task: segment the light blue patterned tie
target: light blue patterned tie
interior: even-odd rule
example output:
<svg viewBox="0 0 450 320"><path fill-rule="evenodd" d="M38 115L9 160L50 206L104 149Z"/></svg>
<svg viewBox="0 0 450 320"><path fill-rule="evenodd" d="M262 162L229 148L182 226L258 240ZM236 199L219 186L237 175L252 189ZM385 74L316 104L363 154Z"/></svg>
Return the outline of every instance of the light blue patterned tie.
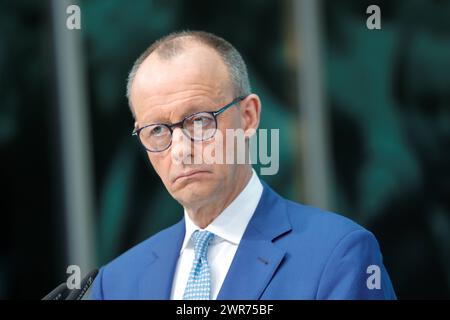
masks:
<svg viewBox="0 0 450 320"><path fill-rule="evenodd" d="M208 231L202 231L196 230L192 236L194 243L195 258L194 259L193 264L185 290L183 298L185 300L210 300L211 282L210 267L209 267L207 258L208 248L210 243L214 236L214 234Z"/></svg>

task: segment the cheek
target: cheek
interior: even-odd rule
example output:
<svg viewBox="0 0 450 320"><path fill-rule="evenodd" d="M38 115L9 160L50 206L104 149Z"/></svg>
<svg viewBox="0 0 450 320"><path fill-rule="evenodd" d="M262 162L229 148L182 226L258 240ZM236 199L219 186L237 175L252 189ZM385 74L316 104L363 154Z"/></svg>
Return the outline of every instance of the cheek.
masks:
<svg viewBox="0 0 450 320"><path fill-rule="evenodd" d="M168 175L168 174L170 166L170 160L168 156L161 153L162 154L155 154L148 152L148 157L152 166L160 178L165 182Z"/></svg>

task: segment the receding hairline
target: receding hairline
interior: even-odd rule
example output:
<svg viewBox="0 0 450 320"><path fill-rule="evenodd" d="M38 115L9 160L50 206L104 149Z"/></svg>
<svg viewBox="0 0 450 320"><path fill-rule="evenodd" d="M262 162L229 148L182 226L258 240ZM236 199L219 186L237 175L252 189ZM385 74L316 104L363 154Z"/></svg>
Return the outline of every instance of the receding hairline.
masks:
<svg viewBox="0 0 450 320"><path fill-rule="evenodd" d="M201 36L205 32L183 32L181 33L177 33L171 34L153 43L136 61L133 69L130 74L129 81L129 87L127 91L127 97L130 98L131 88L135 78L142 65L152 56L156 55L160 59L163 61L167 61L177 57L188 50L193 48L197 45L212 50L217 56L226 68L227 74L231 81L230 73L226 64L226 63L218 50Z"/></svg>
<svg viewBox="0 0 450 320"><path fill-rule="evenodd" d="M159 66L163 68L169 67L171 63L181 59L183 65L186 63L198 70L203 70L201 74L207 73L214 77L216 83L221 83L222 89L231 94L234 94L234 86L229 69L218 52L212 48L198 41L192 40L186 36L184 39L175 39L169 44L170 48L165 48L162 46L156 49L143 59L136 71L132 80L129 97L131 99L131 93L141 87L140 81L148 77L148 72L160 72L152 68ZM177 48L174 49L172 46L176 41ZM206 58L209 62L204 61Z"/></svg>
<svg viewBox="0 0 450 320"><path fill-rule="evenodd" d="M180 35L163 41L157 45L153 49L148 51L147 56L140 62L142 63L149 57L153 54L155 54L160 58L164 60L169 60L175 57L189 49L197 45L210 49L216 53L220 57L219 52L211 45L207 42L197 36L190 34Z"/></svg>
<svg viewBox="0 0 450 320"><path fill-rule="evenodd" d="M161 38L148 47L135 62L129 74L127 84L127 91L126 95L128 99L130 108L135 117L134 111L130 101L131 91L136 75L142 65L151 55L155 54L162 60L169 60L188 50L197 44L205 48L210 49L215 53L223 64L231 87L237 95L246 95L250 93L251 89L248 77L246 65L239 52L227 41L220 37L210 33L202 31L182 31L180 32L175 32Z"/></svg>
<svg viewBox="0 0 450 320"><path fill-rule="evenodd" d="M203 42L194 37L190 36L183 36L178 38L172 39L168 42L163 44L147 54L146 56L143 56L136 68L133 80L135 79L137 74L143 65L150 59L158 59L157 63L162 62L168 62L181 56L191 50L200 48L205 49L215 56L222 64L228 77L231 82L231 76L225 61L218 51L214 48ZM202 63L200 60L198 63Z"/></svg>

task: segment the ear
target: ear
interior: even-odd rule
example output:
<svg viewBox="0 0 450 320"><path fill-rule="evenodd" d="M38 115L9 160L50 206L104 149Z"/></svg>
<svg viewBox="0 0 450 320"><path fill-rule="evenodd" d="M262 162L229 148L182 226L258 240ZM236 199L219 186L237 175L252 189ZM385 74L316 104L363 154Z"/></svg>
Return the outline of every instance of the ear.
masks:
<svg viewBox="0 0 450 320"><path fill-rule="evenodd" d="M240 112L242 124L242 129L244 130L245 136L248 139L255 133L258 128L260 120L261 108L261 102L259 98L256 94L249 94L245 99L240 102Z"/></svg>

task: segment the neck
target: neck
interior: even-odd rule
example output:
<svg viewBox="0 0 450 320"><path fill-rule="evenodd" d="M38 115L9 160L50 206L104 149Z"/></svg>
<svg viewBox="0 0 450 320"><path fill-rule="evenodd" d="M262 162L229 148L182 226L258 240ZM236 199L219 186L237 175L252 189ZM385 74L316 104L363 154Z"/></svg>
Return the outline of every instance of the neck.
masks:
<svg viewBox="0 0 450 320"><path fill-rule="evenodd" d="M233 185L230 186L230 191L223 194L220 199L215 199L201 206L193 208L194 207L185 207L187 213L192 221L199 227L203 229L205 228L215 219L222 213L225 208L227 208L242 191L246 186L249 182L252 176L252 171L251 166L247 165L242 168L244 170L238 170L236 177L243 177L235 182L232 181Z"/></svg>

